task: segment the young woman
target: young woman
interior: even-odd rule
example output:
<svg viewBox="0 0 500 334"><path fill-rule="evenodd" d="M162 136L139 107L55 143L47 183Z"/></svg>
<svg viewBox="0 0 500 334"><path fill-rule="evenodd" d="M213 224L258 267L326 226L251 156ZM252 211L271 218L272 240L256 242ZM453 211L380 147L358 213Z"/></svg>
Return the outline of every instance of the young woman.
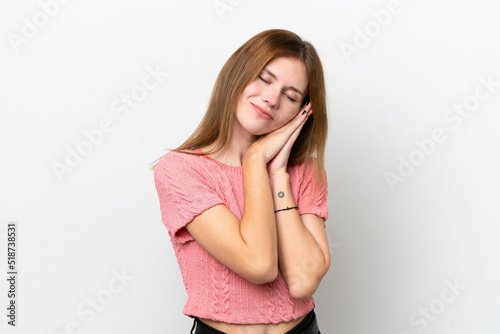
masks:
<svg viewBox="0 0 500 334"><path fill-rule="evenodd" d="M325 221L328 217L326 176L323 165L327 128L324 76L320 60L313 46L292 32L274 29L262 32L250 39L231 56L222 69L215 84L206 114L198 128L184 144L160 158L154 169L154 179L159 198L162 218L172 242L188 296L183 313L193 318L197 333L320 333L315 315L313 295L330 265L329 248L325 230Z"/></svg>

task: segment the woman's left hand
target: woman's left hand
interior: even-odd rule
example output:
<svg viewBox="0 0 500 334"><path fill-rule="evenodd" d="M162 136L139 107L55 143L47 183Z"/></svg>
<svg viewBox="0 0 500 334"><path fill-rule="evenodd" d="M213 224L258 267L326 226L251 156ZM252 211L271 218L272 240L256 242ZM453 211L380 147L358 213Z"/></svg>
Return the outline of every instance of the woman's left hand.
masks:
<svg viewBox="0 0 500 334"><path fill-rule="evenodd" d="M271 161L267 164L267 168L270 179L278 175L286 172L291 149L304 125L308 118L312 113L312 108L310 104L300 109L299 113L301 114L305 111L307 114L305 119L295 130L290 136L282 148ZM288 124L284 125L287 126Z"/></svg>

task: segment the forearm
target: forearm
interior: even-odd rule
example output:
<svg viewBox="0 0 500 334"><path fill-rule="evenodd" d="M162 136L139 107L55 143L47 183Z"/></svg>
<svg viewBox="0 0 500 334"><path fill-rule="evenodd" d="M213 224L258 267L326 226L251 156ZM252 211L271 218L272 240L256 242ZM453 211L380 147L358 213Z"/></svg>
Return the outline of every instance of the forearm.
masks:
<svg viewBox="0 0 500 334"><path fill-rule="evenodd" d="M271 277L277 275L278 269L278 265L277 232L271 188L267 171L264 157L256 153L249 151L245 157L243 164L244 207L244 211L240 226L240 231L242 239L248 246L252 250L251 254L255 256L254 262L258 266L262 266L268 268L264 271L270 272Z"/></svg>
<svg viewBox="0 0 500 334"><path fill-rule="evenodd" d="M316 240L304 224L297 210L292 209L277 212L275 215L277 228L279 268L289 288L290 292L294 298L301 299L306 298L313 294L329 267L329 262ZM276 210L297 206L292 195L290 184L289 175L285 173L271 178L271 185L274 205Z"/></svg>

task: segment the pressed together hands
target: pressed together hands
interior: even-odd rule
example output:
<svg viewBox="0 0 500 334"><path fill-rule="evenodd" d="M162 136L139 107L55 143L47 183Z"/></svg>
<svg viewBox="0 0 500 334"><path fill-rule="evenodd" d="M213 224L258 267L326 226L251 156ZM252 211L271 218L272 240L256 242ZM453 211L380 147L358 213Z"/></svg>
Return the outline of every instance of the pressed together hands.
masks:
<svg viewBox="0 0 500 334"><path fill-rule="evenodd" d="M329 254L328 243L323 225L323 219L310 214L300 216L295 209L276 213L275 210L296 206L295 201L291 193L290 178L287 172L287 167L291 149L304 125L312 112L311 103L302 107L293 118L284 125L258 138L250 147L246 153L243 162L244 210L241 220L223 204L216 205L196 217L186 227L195 240L210 254L225 266L252 283L261 284L274 281L280 270L293 298L300 299L307 298L313 294L329 266ZM308 269L304 271L303 263L308 263Z"/></svg>
<svg viewBox="0 0 500 334"><path fill-rule="evenodd" d="M281 127L267 134L260 137L257 141L253 143L249 149L250 154L251 153L263 154L267 167L268 174L271 179L276 176L282 173L286 173L288 161L292 147L300 133L306 121L312 113L312 107L309 101L306 105L300 108L298 114L287 123Z"/></svg>

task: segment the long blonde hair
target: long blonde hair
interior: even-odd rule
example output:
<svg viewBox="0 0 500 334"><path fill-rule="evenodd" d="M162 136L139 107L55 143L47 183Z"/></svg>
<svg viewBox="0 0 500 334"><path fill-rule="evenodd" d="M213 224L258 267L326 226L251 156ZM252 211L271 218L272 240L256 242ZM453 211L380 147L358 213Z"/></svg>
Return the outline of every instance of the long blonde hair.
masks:
<svg viewBox="0 0 500 334"><path fill-rule="evenodd" d="M247 85L256 79L268 62L277 57L288 57L298 59L304 62L308 76L308 89L304 102L309 99L312 104L313 113L306 122L292 148L289 159L289 165L309 164L311 157L315 156L317 161L313 166L315 186L324 183L324 154L328 128L324 77L322 65L318 55L312 44L303 40L293 32L279 29L272 29L257 34L240 47L227 61L220 72L214 86L207 111L199 126L187 140L172 151L194 154L206 155L215 153L228 144L231 136L238 98ZM208 152L198 153L192 153L183 151L203 148L213 144L213 149ZM161 156L153 164L153 170Z"/></svg>

